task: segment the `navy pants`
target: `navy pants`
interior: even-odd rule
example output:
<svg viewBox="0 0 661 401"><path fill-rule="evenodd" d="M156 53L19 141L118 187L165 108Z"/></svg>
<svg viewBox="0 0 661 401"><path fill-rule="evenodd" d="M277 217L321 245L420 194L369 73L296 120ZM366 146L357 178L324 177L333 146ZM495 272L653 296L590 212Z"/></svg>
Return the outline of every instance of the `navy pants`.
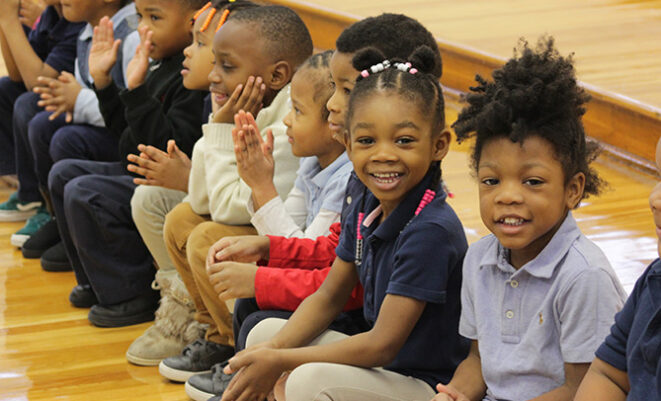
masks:
<svg viewBox="0 0 661 401"><path fill-rule="evenodd" d="M79 284L90 284L101 305L110 305L129 300L150 291L155 272L151 256L134 224L131 213L130 201L136 186L132 181L133 177L127 175L126 170L119 162L99 162L83 160L66 159L55 163L49 175L49 188L60 234Z"/></svg>
<svg viewBox="0 0 661 401"><path fill-rule="evenodd" d="M12 125L14 109L14 103L21 94L26 93L26 87L20 82L15 82L7 77L2 77L0 80L0 175L16 174L13 127Z"/></svg>
<svg viewBox="0 0 661 401"><path fill-rule="evenodd" d="M55 162L66 159L76 159L100 161L119 161L118 139L105 128L84 124L67 124L63 115L49 122L50 112L43 111L35 115L29 123L27 133L34 163L32 169L28 172L19 174L19 183L26 179L35 180L39 186L46 188L48 183L48 174Z"/></svg>
<svg viewBox="0 0 661 401"><path fill-rule="evenodd" d="M288 311L260 310L255 298L246 298L242 299L236 299L233 314L233 325L236 353L246 348L246 340L249 333L259 322L268 318L275 318L288 319L294 313ZM364 318L362 309L350 311L341 313L328 328L348 335L354 335L371 329Z"/></svg>
<svg viewBox="0 0 661 401"><path fill-rule="evenodd" d="M30 146L28 142L27 131L28 124L34 116L43 110L36 104L39 100L39 95L31 92L25 92L17 98L14 104L14 112L12 118L13 137L15 157L15 171L19 178L19 183L18 198L23 202L42 201L37 180L29 176L21 180L21 173L33 171L34 163Z"/></svg>

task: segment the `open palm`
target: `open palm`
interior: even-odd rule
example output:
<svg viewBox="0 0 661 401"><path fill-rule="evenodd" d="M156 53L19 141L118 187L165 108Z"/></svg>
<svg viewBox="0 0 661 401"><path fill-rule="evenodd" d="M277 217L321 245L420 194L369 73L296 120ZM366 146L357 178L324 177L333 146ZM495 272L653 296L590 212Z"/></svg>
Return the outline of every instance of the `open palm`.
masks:
<svg viewBox="0 0 661 401"><path fill-rule="evenodd" d="M140 45L136 49L135 54L127 66L127 86L129 90L133 89L141 85L144 81L148 72L149 62L149 55L151 51L152 44L151 40L152 36L152 31L148 30L148 27L140 27L139 30L141 41Z"/></svg>
<svg viewBox="0 0 661 401"><path fill-rule="evenodd" d="M117 53L121 40L114 40L113 24L108 17L103 17L94 31L89 56L89 71L97 87L106 87L110 82L110 72L117 59Z"/></svg>

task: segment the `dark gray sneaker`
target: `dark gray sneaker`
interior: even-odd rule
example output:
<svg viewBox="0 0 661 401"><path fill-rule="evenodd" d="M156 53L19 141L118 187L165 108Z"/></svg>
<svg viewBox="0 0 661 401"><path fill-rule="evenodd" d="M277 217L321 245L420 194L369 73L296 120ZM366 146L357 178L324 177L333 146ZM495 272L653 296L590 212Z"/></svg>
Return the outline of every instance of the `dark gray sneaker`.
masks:
<svg viewBox="0 0 661 401"><path fill-rule="evenodd" d="M186 394L192 399L196 401L206 401L215 396L222 396L225 390L234 376L234 374L228 375L222 371L227 364L227 362L212 365L211 372L193 375L186 381L185 388Z"/></svg>
<svg viewBox="0 0 661 401"><path fill-rule="evenodd" d="M184 348L181 355L167 358L161 361L159 365L159 373L163 376L175 382L186 382L191 376L202 373L210 373L213 365L225 361L234 355L234 348L230 346L211 342L204 339L198 339Z"/></svg>

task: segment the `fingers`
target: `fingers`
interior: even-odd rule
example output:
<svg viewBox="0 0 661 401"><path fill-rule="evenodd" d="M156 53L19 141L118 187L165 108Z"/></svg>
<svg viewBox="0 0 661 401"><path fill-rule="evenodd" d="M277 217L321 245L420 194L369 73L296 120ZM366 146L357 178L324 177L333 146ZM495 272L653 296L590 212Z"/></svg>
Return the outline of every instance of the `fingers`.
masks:
<svg viewBox="0 0 661 401"><path fill-rule="evenodd" d="M274 137L273 133L271 129L266 130L266 141L264 144L264 153L267 154L272 155L274 148Z"/></svg>
<svg viewBox="0 0 661 401"><path fill-rule="evenodd" d="M60 75L58 77L58 81L62 82L63 83L69 83L75 81L75 76L69 72L65 71L62 71Z"/></svg>
<svg viewBox="0 0 661 401"><path fill-rule="evenodd" d="M139 150L147 155L151 159L155 162L158 163L165 161L168 157L168 153L164 152L161 150L153 146L148 146L142 145L143 148L138 147Z"/></svg>
<svg viewBox="0 0 661 401"><path fill-rule="evenodd" d="M261 77L256 77L250 76L247 81L245 88L242 92L237 105L238 108L247 111L255 113L261 105L265 92L266 87Z"/></svg>

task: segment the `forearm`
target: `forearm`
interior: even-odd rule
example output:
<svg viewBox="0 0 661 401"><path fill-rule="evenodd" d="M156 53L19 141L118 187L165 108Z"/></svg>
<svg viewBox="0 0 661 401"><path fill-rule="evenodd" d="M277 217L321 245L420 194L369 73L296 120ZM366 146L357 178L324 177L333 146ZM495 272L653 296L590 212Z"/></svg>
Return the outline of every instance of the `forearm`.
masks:
<svg viewBox="0 0 661 401"><path fill-rule="evenodd" d="M257 211L264 205L273 199L279 196L274 184L273 181L265 183L251 187L254 210Z"/></svg>
<svg viewBox="0 0 661 401"><path fill-rule="evenodd" d="M38 76L57 77L58 72L40 59L31 46L20 22L16 19L9 19L3 25L3 31L5 43L11 53L16 70L20 75L20 79L30 91L37 83ZM10 78L14 79L11 75Z"/></svg>
<svg viewBox="0 0 661 401"><path fill-rule="evenodd" d="M575 401L626 401L629 388L627 373L613 367L596 357L576 392Z"/></svg>
<svg viewBox="0 0 661 401"><path fill-rule="evenodd" d="M447 385L450 386L462 393L471 400L478 401L483 399L487 389L482 375L481 364L481 360L479 354L475 354L473 348L474 346L476 351L477 346L471 345L471 352L465 360L460 363L456 370L452 379Z"/></svg>
<svg viewBox="0 0 661 401"><path fill-rule="evenodd" d="M2 28L0 28L0 46L4 63L5 63L9 78L13 81L17 82L21 82L22 78L17 68L12 55L11 50L4 35L4 32Z"/></svg>

